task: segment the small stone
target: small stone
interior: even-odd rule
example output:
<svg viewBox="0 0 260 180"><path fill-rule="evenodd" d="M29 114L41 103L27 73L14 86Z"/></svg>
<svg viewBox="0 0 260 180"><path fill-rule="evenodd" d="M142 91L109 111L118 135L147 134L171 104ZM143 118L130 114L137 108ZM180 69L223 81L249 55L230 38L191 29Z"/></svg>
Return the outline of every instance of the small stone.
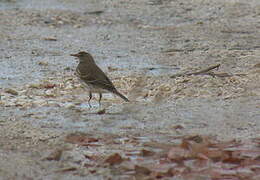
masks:
<svg viewBox="0 0 260 180"><path fill-rule="evenodd" d="M46 37L44 38L43 39L43 40L50 41L57 41L57 38L53 37Z"/></svg>
<svg viewBox="0 0 260 180"><path fill-rule="evenodd" d="M72 103L67 103L66 105L65 103L65 108L71 109L77 107Z"/></svg>
<svg viewBox="0 0 260 180"><path fill-rule="evenodd" d="M48 62L39 61L41 62L37 63L42 66L48 66Z"/></svg>
<svg viewBox="0 0 260 180"><path fill-rule="evenodd" d="M59 149L58 149L54 151L48 155L45 159L50 161L54 160L55 161L59 161L61 158L63 150Z"/></svg>

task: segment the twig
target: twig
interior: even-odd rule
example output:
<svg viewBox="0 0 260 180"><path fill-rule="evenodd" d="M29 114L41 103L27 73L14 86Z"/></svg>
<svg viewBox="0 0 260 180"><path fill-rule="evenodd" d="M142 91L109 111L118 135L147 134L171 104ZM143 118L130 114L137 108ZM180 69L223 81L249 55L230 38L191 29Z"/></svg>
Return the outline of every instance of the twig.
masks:
<svg viewBox="0 0 260 180"><path fill-rule="evenodd" d="M187 73L187 75L196 75L203 74L212 70L220 67L220 64L216 64L218 65L211 66L207 68L200 71L196 72Z"/></svg>
<svg viewBox="0 0 260 180"><path fill-rule="evenodd" d="M195 72L187 72L176 74L171 76L170 78L174 78L184 76L199 75L208 75L217 76L217 75L211 72L208 72L212 70L220 67L220 64L216 64L218 65L214 65L202 70Z"/></svg>
<svg viewBox="0 0 260 180"><path fill-rule="evenodd" d="M225 33L230 33L243 34L251 34L255 32L253 31L245 31L231 30L223 30L220 32Z"/></svg>
<svg viewBox="0 0 260 180"><path fill-rule="evenodd" d="M209 73L205 73L205 75L209 75L213 77L231 77L234 75L226 73L221 73L207 72Z"/></svg>

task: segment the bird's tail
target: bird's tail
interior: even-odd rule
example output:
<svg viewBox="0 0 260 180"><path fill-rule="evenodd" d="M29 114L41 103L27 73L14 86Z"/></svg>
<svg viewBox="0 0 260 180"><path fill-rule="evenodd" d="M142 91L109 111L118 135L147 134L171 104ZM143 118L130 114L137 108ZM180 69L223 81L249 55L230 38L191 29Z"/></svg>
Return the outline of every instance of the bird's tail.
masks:
<svg viewBox="0 0 260 180"><path fill-rule="evenodd" d="M122 98L124 101L129 102L130 102L126 97L117 91L115 91L114 94L115 94Z"/></svg>

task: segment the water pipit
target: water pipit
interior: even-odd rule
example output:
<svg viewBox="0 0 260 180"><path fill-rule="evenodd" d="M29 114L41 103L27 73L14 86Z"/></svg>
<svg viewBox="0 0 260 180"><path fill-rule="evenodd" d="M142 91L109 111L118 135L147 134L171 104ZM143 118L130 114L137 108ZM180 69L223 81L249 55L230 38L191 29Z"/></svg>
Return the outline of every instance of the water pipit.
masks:
<svg viewBox="0 0 260 180"><path fill-rule="evenodd" d="M129 102L129 101L125 96L118 92L118 91L115 87L111 81L102 70L98 67L93 58L89 53L82 51L76 54L71 54L71 56L75 56L79 59L79 63L76 69L76 74L79 78L82 83L86 86L89 91L89 98L88 103L91 108L90 100L92 99L92 93L98 93L99 95L99 106L101 105L102 93L107 92L113 93L114 94L122 98L124 101Z"/></svg>

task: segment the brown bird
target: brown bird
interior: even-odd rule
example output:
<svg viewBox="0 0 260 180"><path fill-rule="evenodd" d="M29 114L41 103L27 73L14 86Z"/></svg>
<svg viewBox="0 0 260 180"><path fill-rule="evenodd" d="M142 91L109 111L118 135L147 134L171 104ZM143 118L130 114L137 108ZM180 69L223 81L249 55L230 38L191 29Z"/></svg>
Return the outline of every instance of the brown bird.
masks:
<svg viewBox="0 0 260 180"><path fill-rule="evenodd" d="M105 92L110 92L120 97L126 101L126 103L130 101L123 95L117 91L117 90L111 81L105 74L96 64L93 58L89 53L82 51L76 54L72 54L70 55L76 57L79 59L79 63L76 69L76 74L84 85L86 85L89 91L89 98L88 102L90 107L91 107L90 101L92 98L92 93L99 93L99 105L101 105L102 93Z"/></svg>

